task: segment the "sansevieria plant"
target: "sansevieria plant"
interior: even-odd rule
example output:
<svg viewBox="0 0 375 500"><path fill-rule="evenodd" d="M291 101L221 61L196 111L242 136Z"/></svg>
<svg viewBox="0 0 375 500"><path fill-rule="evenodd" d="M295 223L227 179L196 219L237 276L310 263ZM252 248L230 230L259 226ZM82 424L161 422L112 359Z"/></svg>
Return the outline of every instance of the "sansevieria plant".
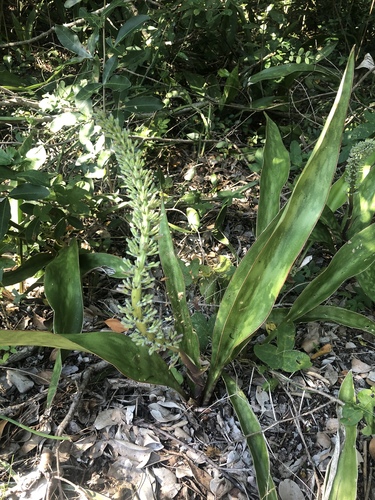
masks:
<svg viewBox="0 0 375 500"><path fill-rule="evenodd" d="M0 331L1 344L50 346L91 352L112 363L126 376L139 381L172 387L186 399L191 397L203 404L208 404L212 399L217 382L222 376L246 436L256 433L248 438L249 447L258 464L257 477L261 499L277 499L270 473L267 449L255 417L246 399L225 369L254 336L261 325L270 317L277 328L267 344L257 346L254 353L270 366L289 371L301 369L310 365L308 356L294 349L295 323L313 320L330 321L375 333L375 323L365 316L340 308L321 305L345 280L362 274L375 261L375 225L368 223L344 242L325 270L306 287L290 308L275 309L274 305L293 264L300 254L325 210L334 197L332 188L351 91L354 67L354 51L352 51L332 108L319 138L285 206L280 207L280 194L289 173L289 157L275 124L267 117L266 140L261 178L256 240L238 266L221 300L211 338L210 353L200 352L199 339L193 327L186 299L184 277L174 250L166 211L140 153L116 120L102 117L99 121L107 138L111 139L118 166L118 174L127 180L131 231L131 236L126 243L124 282L123 321L129 333L100 332L82 333L74 331L55 334L44 332ZM162 321L158 320L152 305L152 270L155 265L157 252L164 271L166 287L174 319L174 328L166 330ZM72 245L66 245L66 258L76 251ZM70 308L64 315L74 314L74 303L70 301ZM77 273L77 268L67 268L67 273ZM168 359L173 359L173 370L168 363ZM61 288L61 297L68 292ZM62 314L61 308L54 314Z"/></svg>

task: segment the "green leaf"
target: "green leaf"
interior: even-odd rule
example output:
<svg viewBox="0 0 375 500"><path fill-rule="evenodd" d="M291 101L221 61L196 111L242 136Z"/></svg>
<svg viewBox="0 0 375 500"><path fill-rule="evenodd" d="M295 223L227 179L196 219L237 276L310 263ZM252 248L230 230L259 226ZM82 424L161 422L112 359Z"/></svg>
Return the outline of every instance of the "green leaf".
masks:
<svg viewBox="0 0 375 500"><path fill-rule="evenodd" d="M78 333L82 331L83 317L83 306L82 289L79 264L78 245L76 240L72 240L69 246L64 246L59 252L55 259L46 266L44 283L45 285L45 293L48 301L54 311L54 333Z"/></svg>
<svg viewBox="0 0 375 500"><path fill-rule="evenodd" d="M343 429L344 442L340 444L339 434L337 437L336 447L339 452L334 454L326 472L324 498L330 500L355 500L357 497L357 490L358 470L356 445L357 429L357 425L345 425L341 420L340 425ZM339 399L345 403L351 405L355 404L355 396L352 372L350 371L347 375L342 383L339 393ZM338 411L340 417L340 408Z"/></svg>
<svg viewBox="0 0 375 500"><path fill-rule="evenodd" d="M230 378L227 374L223 373L222 377L225 383L227 391L241 426L242 431L246 439L252 457L256 475L256 480L260 498L263 500L277 500L277 496L276 489L270 471L270 464L267 446L260 424L249 403L245 395L240 389L234 380Z"/></svg>
<svg viewBox="0 0 375 500"><path fill-rule="evenodd" d="M308 241L312 243L317 242L324 246L328 249L331 254L334 254L336 250L332 236L331 232L326 225L325 225L319 220L311 233Z"/></svg>
<svg viewBox="0 0 375 500"><path fill-rule="evenodd" d="M8 268L13 267L17 264L15 262L12 258L3 256L1 257L0 258L0 269L3 270L4 268ZM0 281L1 283L1 279Z"/></svg>
<svg viewBox="0 0 375 500"><path fill-rule="evenodd" d="M189 310L186 299L186 291L184 278L179 261L175 253L164 204L162 204L159 238L159 253L160 259L166 278L165 283L172 309L177 333L182 336L181 349L186 353L196 366L200 366L200 359L199 340L197 334L193 329Z"/></svg>
<svg viewBox="0 0 375 500"><path fill-rule="evenodd" d="M28 170L21 172L17 172L16 177L17 179L21 179L35 186L49 186L50 182L50 176L45 172L34 170Z"/></svg>
<svg viewBox="0 0 375 500"><path fill-rule="evenodd" d="M367 424L365 428L361 430L362 434L369 436L375 433L374 422L375 395L374 390L368 389L363 389L358 393L357 397L361 407L366 424Z"/></svg>
<svg viewBox="0 0 375 500"><path fill-rule="evenodd" d="M197 334L199 341L200 348L201 352L205 352L209 343L211 339L214 322L214 317L207 319L203 313L199 312L195 312L191 317L192 324L194 329Z"/></svg>
<svg viewBox="0 0 375 500"><path fill-rule="evenodd" d="M362 163L358 166L364 177L353 196L353 207L351 224L347 232L349 238L354 234L358 232L370 224L375 211L375 167L371 167L375 161L375 151L365 159L360 162Z"/></svg>
<svg viewBox="0 0 375 500"><path fill-rule="evenodd" d="M37 185L26 183L18 185L12 190L10 191L9 196L14 199L31 200L40 200L48 197L50 193L49 189L44 186Z"/></svg>
<svg viewBox="0 0 375 500"><path fill-rule="evenodd" d="M146 21L150 19L150 16L141 14L133 17L126 21L120 29L117 35L115 42L116 47L124 38L140 28Z"/></svg>
<svg viewBox="0 0 375 500"><path fill-rule="evenodd" d="M323 321L336 323L348 327L364 331L373 335L375 335L375 322L363 315L343 308L332 306L318 306L297 319L300 322ZM285 314L287 310L283 310ZM280 314L281 310L278 311Z"/></svg>
<svg viewBox="0 0 375 500"><path fill-rule="evenodd" d="M140 382L171 387L184 397L186 397L184 392L172 374L161 356L155 353L150 355L148 347L138 346L126 335L110 332L95 332L76 334L65 334L61 335L48 332L12 331L1 330L0 335L0 344L16 346L27 345L56 348L70 350L78 350L92 353L109 362L127 377Z"/></svg>
<svg viewBox="0 0 375 500"><path fill-rule="evenodd" d="M102 88L102 84L100 83L89 83L79 90L79 91L75 97L76 101L85 101L91 98L92 95Z"/></svg>
<svg viewBox="0 0 375 500"><path fill-rule="evenodd" d="M263 163L260 181L260 193L257 217L257 222L256 231L257 237L264 230L280 210L280 197L281 191L288 178L290 167L290 161L289 154L282 141L280 133L275 123L266 115L266 140L263 155Z"/></svg>
<svg viewBox="0 0 375 500"><path fill-rule="evenodd" d="M252 85L259 82L266 80L277 80L286 77L295 73L310 72L318 72L326 74L332 77L332 73L322 67L317 66L313 64L297 63L290 63L271 67L263 70L256 74L251 76L248 80L248 85Z"/></svg>
<svg viewBox="0 0 375 500"><path fill-rule="evenodd" d="M60 25L55 25L55 31L57 36L61 44L66 48L72 52L76 53L79 57L87 59L92 59L93 57L83 46L79 40L78 36L72 31L68 28L64 26Z"/></svg>
<svg viewBox="0 0 375 500"><path fill-rule="evenodd" d="M127 77L119 75L115 75L110 78L110 80L106 82L104 86L107 88L109 88L114 91L121 92L131 87L131 83L129 79Z"/></svg>
<svg viewBox="0 0 375 500"><path fill-rule="evenodd" d="M262 345L258 345L254 346L254 352L257 357L264 363L269 367L274 370L278 370L282 368L282 360L278 358L277 351L278 351L277 346L269 344Z"/></svg>
<svg viewBox="0 0 375 500"><path fill-rule="evenodd" d="M0 65L0 78L1 86L12 90L16 90L25 86L26 83L24 79L9 71L2 65Z"/></svg>
<svg viewBox="0 0 375 500"><path fill-rule="evenodd" d="M198 94L202 96L205 96L207 91L207 79L201 75L193 73L186 71L182 71L183 75L187 83L193 92Z"/></svg>
<svg viewBox="0 0 375 500"><path fill-rule="evenodd" d="M374 303L375 301L375 262L366 269L361 273L356 276L357 281L364 292Z"/></svg>
<svg viewBox="0 0 375 500"><path fill-rule="evenodd" d="M109 58L106 62L104 66L103 72L102 79L103 84L106 84L109 79L113 74L116 69L118 64L118 60L117 56L114 55Z"/></svg>
<svg viewBox="0 0 375 500"><path fill-rule="evenodd" d="M286 321L279 325L276 331L277 339L277 347L269 344L257 345L254 346L254 351L257 357L273 369L281 369L286 372L292 373L299 370L308 368L312 365L309 356L302 352L294 350L295 338L295 327L293 323Z"/></svg>
<svg viewBox="0 0 375 500"><path fill-rule="evenodd" d="M275 108L279 108L281 110L285 108L284 102L286 102L286 101L285 97L279 96L269 96L258 99L257 99L251 102L251 110L264 111L268 109L275 110Z"/></svg>
<svg viewBox="0 0 375 500"><path fill-rule="evenodd" d="M219 308L212 339L212 353L211 364L206 387L205 402L209 400L217 380L223 368L237 353L237 348L242 348L268 316L294 261L302 249L325 206L338 159L342 133L351 92L354 66L354 52L352 52L332 109L318 141L307 163L296 184L292 194L284 210L267 227L243 259L228 286Z"/></svg>
<svg viewBox="0 0 375 500"><path fill-rule="evenodd" d="M188 207L186 211L188 222L190 226L193 231L198 231L200 226L200 217L198 211L193 208L189 207Z"/></svg>
<svg viewBox="0 0 375 500"><path fill-rule="evenodd" d="M44 432L38 431L21 423L10 418L6 416L0 414L0 419L9 422L18 427L26 431L31 434L47 439L58 440L62 441L65 440L70 440L70 436L55 436Z"/></svg>
<svg viewBox="0 0 375 500"><path fill-rule="evenodd" d="M30 244L30 245L34 243L37 239L38 236L40 232L41 221L39 217L35 217L29 222L25 228L25 233L24 231L26 243Z"/></svg>
<svg viewBox="0 0 375 500"><path fill-rule="evenodd" d="M329 230L331 234L332 232L331 240L335 240L341 244L342 242L342 233L340 225L335 215L330 208L326 204L323 211L319 222L325 225Z"/></svg>
<svg viewBox="0 0 375 500"><path fill-rule="evenodd" d="M82 276L94 270L102 270L111 277L115 278L124 279L128 276L129 270L123 259L117 256L111 254L101 253L84 253L79 255L80 272Z"/></svg>
<svg viewBox="0 0 375 500"><path fill-rule="evenodd" d="M8 197L4 198L0 201L0 239L2 240L7 233L9 228L10 220L11 216L11 212L10 205Z"/></svg>
<svg viewBox="0 0 375 500"><path fill-rule="evenodd" d="M363 417L363 410L356 404L352 404L346 403L348 404L345 404L342 410L342 416L340 420L340 422L346 426L356 426L360 421Z"/></svg>
<svg viewBox="0 0 375 500"><path fill-rule="evenodd" d="M239 69L237 64L229 75L227 79L224 87L223 94L220 100L221 110L224 104L228 104L234 100L238 93L240 85L239 80Z"/></svg>
<svg viewBox="0 0 375 500"><path fill-rule="evenodd" d="M54 398L57 392L59 386L59 382L63 366L62 365L62 354L61 349L57 349L55 357L55 361L51 379L49 383L48 392L47 394L46 405L47 408L51 408L53 403Z"/></svg>
<svg viewBox="0 0 375 500"><path fill-rule="evenodd" d="M317 53L315 60L317 62L319 62L325 59L333 52L336 47L338 43L338 41L332 41L328 39L328 41L326 45L318 50Z"/></svg>
<svg viewBox="0 0 375 500"><path fill-rule="evenodd" d="M1 281L3 286L7 286L15 284L20 283L28 278L33 276L39 271L45 267L54 257L51 253L40 253L31 257L25 262L15 270L4 273Z"/></svg>
<svg viewBox="0 0 375 500"><path fill-rule="evenodd" d="M9 154L9 152L4 150L0 149L0 178L5 179L14 179L16 175L16 173L11 169L6 167L9 165L13 165L13 155Z"/></svg>
<svg viewBox="0 0 375 500"><path fill-rule="evenodd" d="M149 113L153 113L163 108L163 103L158 99L154 97L148 96L144 96L142 97L138 97L130 100L125 103L125 110L132 113L136 114Z"/></svg>
<svg viewBox="0 0 375 500"><path fill-rule="evenodd" d="M375 223L353 236L345 245L344 244L335 255L326 269L321 273L307 286L296 300L293 305L287 318L294 321L319 305L324 300L334 293L343 282L365 270L375 260Z"/></svg>
<svg viewBox="0 0 375 500"><path fill-rule="evenodd" d="M75 5L81 2L81 0L66 0L64 4L64 8L68 9L69 8L70 8Z"/></svg>

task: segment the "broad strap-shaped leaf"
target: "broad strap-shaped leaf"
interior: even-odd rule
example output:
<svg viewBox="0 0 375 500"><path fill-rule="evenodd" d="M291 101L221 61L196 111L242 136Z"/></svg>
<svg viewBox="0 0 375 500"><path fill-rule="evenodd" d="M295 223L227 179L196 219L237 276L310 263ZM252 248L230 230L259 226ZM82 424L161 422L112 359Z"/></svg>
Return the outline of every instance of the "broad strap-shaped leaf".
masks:
<svg viewBox="0 0 375 500"><path fill-rule="evenodd" d="M222 110L224 105L231 103L238 94L240 86L239 77L239 69L237 64L228 76L224 86L223 93L220 99L220 109Z"/></svg>
<svg viewBox="0 0 375 500"><path fill-rule="evenodd" d="M375 301L375 263L373 263L361 273L356 276L357 281L364 292L374 303Z"/></svg>
<svg viewBox="0 0 375 500"><path fill-rule="evenodd" d="M102 270L111 277L115 278L124 279L129 275L129 269L124 260L117 256L110 254L98 252L93 253L83 253L79 255L79 263L81 276L84 276L85 274L94 270Z"/></svg>
<svg viewBox="0 0 375 500"><path fill-rule="evenodd" d="M361 181L358 187L356 185L356 191L353 195L353 209L351 222L347 232L349 238L353 235L358 232L371 223L372 218L375 212L375 168L372 166L375 161L375 152L374 152L362 161L359 167L361 174Z"/></svg>
<svg viewBox="0 0 375 500"><path fill-rule="evenodd" d="M0 235L1 241L7 233L9 227L11 215L11 212L9 200L6 196L5 199L4 197L0 202Z"/></svg>
<svg viewBox="0 0 375 500"><path fill-rule="evenodd" d="M317 66L313 64L299 63L289 63L287 64L281 64L277 66L273 66L265 69L256 74L251 76L248 80L248 85L252 85L259 82L267 80L276 80L295 74L306 72L319 72L330 75L332 78L332 73L322 66Z"/></svg>
<svg viewBox="0 0 375 500"><path fill-rule="evenodd" d="M76 240L72 239L69 245L63 247L55 258L46 266L44 283L46 296L54 312L54 332L59 334L68 333L78 333L82 331L83 317L83 305L82 288L79 263L78 245Z"/></svg>
<svg viewBox="0 0 375 500"><path fill-rule="evenodd" d="M333 322L343 326L364 331L373 335L375 335L375 321L359 313L339 307L333 306L318 306L302 316L298 318L298 322L308 323L306 322L318 321ZM287 311L283 309L279 310L280 316Z"/></svg>
<svg viewBox="0 0 375 500"><path fill-rule="evenodd" d="M231 359L236 347L248 340L268 316L293 263L302 249L325 206L338 158L345 118L350 97L354 66L354 52L352 52L332 109L318 141L310 157L276 226L256 256L251 250L246 255L232 278L220 305L213 334L211 364L205 394L205 403L209 400L216 382L223 368ZM261 235L259 239L267 232L268 228Z"/></svg>
<svg viewBox="0 0 375 500"><path fill-rule="evenodd" d="M322 245L326 247L330 253L334 254L336 250L335 247L334 242L332 238L332 234L328 227L319 220L310 235L309 239L309 243L317 242Z"/></svg>
<svg viewBox="0 0 375 500"><path fill-rule="evenodd" d="M275 123L266 115L266 139L263 156L263 162L260 181L260 192L257 217L256 233L258 237L274 218L280 210L280 197L282 189L288 178L290 166L290 161L289 154L282 141L280 133Z"/></svg>
<svg viewBox="0 0 375 500"><path fill-rule="evenodd" d="M39 271L45 267L48 263L52 261L54 257L52 253L45 252L39 253L31 257L15 270L6 272L3 275L2 282L1 280L3 286L7 286L19 283L35 275Z"/></svg>
<svg viewBox="0 0 375 500"><path fill-rule="evenodd" d="M329 230L332 233L331 240L333 236L334 241L342 243L342 231L339 223L335 215L330 208L326 204L323 211L319 222L325 225Z"/></svg>
<svg viewBox="0 0 375 500"><path fill-rule="evenodd" d="M364 331L373 335L375 335L375 322L362 314L341 307L333 306L318 306L297 319L297 323L304 323L320 321L323 322L336 323L343 326ZM272 322L278 325L286 318L289 313L290 309L286 308L274 308L273 310L267 319L267 321Z"/></svg>
<svg viewBox="0 0 375 500"><path fill-rule="evenodd" d="M159 253L161 262L166 278L165 283L173 312L173 316L175 321L175 327L178 334L182 336L180 347L190 358L198 368L200 364L200 358L199 340L197 335L193 328L189 311L186 299L186 291L184 277L179 262L175 253L164 204L162 204L160 225L159 238Z"/></svg>
<svg viewBox="0 0 375 500"><path fill-rule="evenodd" d="M76 334L53 334L49 332L15 331L2 331L0 333L0 343L6 345L20 346L27 345L46 347L51 347L73 351L78 350L92 353L107 361L117 368L125 376L137 381L157 385L164 385L172 388L185 397L184 392L160 355L154 353L150 355L147 347L136 345L127 335L111 332L95 332Z"/></svg>
<svg viewBox="0 0 375 500"><path fill-rule="evenodd" d="M346 179L346 174L343 174L332 186L330 192L327 202L327 205L333 213L339 208L347 201L348 197L349 185Z"/></svg>
<svg viewBox="0 0 375 500"><path fill-rule="evenodd" d="M224 372L222 375L230 399L240 423L242 431L247 441L248 446L252 456L260 498L263 500L276 500L278 498L273 480L271 476L269 456L267 447L260 424L249 403L245 395L240 389L235 381Z"/></svg>
<svg viewBox="0 0 375 500"><path fill-rule="evenodd" d="M296 300L293 305L287 319L294 321L319 305L326 299L331 296L344 281L360 273L370 266L375 259L375 224L373 224L355 235L344 245L340 249L335 255L326 269L315 278L303 291Z"/></svg>
<svg viewBox="0 0 375 500"><path fill-rule="evenodd" d="M323 495L323 500L355 500L357 497L357 491L358 469L356 444L357 430L357 425L343 425L342 422L340 426L342 441L338 433L336 446L340 449L339 455L335 454L329 465L326 473L325 488ZM342 383L339 393L339 399L345 403L352 404L356 402L352 372L350 371L347 375ZM342 408L338 407L338 415L340 418ZM334 458L338 456L338 461Z"/></svg>

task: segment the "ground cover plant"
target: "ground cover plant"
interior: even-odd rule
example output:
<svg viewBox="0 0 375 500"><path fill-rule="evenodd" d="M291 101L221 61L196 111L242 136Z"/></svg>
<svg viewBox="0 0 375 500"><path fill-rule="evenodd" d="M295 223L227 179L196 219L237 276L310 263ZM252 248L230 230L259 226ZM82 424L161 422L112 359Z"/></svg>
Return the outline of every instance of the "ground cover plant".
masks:
<svg viewBox="0 0 375 500"><path fill-rule="evenodd" d="M369 302L373 297L374 242L373 153L371 117L358 126L347 126L356 52L348 53L340 68L329 67L321 62L336 50L340 40L328 40L317 50L292 38L280 42L289 27L289 7L283 2L252 11L235 2L211 2L210 10L195 2L152 9L144 5L136 12L116 1L88 12L83 2L68 2L60 8L63 22L70 11L74 21L52 27L66 59L42 85L31 80L25 84L15 75L15 54L26 67L31 64L21 51L5 58L3 91L9 102L30 110L37 104L39 112L26 118L5 116L3 121L49 122L45 135L32 129L17 132L17 147L7 145L0 155L3 198L1 202L2 285L14 285L36 275L37 282L19 290L18 303L26 299L31 289L43 283L46 300L54 312L53 333L15 329L0 331L3 346L30 345L59 348L46 403L52 409L66 352L78 350L98 355L135 381L173 388L183 400L208 407L215 399L218 384L222 377L252 454L260 498L278 498L267 448L257 417L233 375L231 366L251 347L253 359L269 369L291 373L311 368L311 357L295 348L298 324L321 320L374 334L375 324L367 314L324 303L347 281L357 282ZM217 178L210 177L214 196L192 191L193 196L175 195L168 172L151 170L145 158L159 158L155 140L169 141L172 135L202 156L210 143L227 158L241 156L260 177L253 245L220 281L221 292L215 296L217 311L209 318L192 316L188 302L187 277L198 280L200 285L218 285L218 273L202 265L194 272L176 256L171 207L186 210L188 225L179 229L187 234L198 233L204 216L219 203L213 235L233 252L233 244L224 238L223 223L232 203L255 183L229 193L217 187ZM355 393L351 373L343 380L338 399L343 408L337 447L343 446L341 455L335 454L325 477L324 498L357 497L357 457L355 451L357 427L362 420L367 424L366 436L373 434L373 391ZM120 281L124 298L118 308L118 331L82 333L84 314L83 278L86 274L98 268ZM314 92L327 81L335 88L332 108L322 102L322 131L314 130L304 153L296 140L304 125L279 119L289 106L289 95L295 96L301 78ZM309 278L284 308L279 301L295 265L314 244L323 247L330 256L322 269ZM160 259L172 320L167 327L154 302L155 277L160 270ZM108 228L107 239L91 240L87 250L85 228L93 220ZM30 39L35 21L44 22L32 8L25 27L13 20L17 36ZM113 256L111 231L126 224L125 248ZM237 146L231 137L241 128L254 135L249 143ZM273 324L273 330L263 342L254 342L264 322ZM62 153L66 142L73 150L68 162ZM219 50L224 35L228 48ZM68 69L72 74L58 80ZM12 41L2 45L11 49Z"/></svg>

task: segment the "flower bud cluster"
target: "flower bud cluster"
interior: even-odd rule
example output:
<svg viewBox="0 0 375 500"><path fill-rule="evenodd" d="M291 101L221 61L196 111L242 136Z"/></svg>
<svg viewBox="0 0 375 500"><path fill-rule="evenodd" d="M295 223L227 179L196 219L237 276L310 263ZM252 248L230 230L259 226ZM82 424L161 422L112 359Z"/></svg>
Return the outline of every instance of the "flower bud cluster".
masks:
<svg viewBox="0 0 375 500"><path fill-rule="evenodd" d="M361 170L362 165L363 167L363 162L370 154L374 153L375 149L375 140L371 139L367 139L364 141L359 142L352 147L347 161L346 170L346 180L350 187L350 192L353 193L355 192L358 186L360 180Z"/></svg>
<svg viewBox="0 0 375 500"><path fill-rule="evenodd" d="M136 344L148 346L150 353L170 349L176 350L177 346L176 332L163 329L161 320L153 302L153 296L151 291L155 281L151 270L160 264L150 259L158 254L158 244L157 240L160 220L160 202L157 189L154 183L152 172L146 168L142 155L136 144L131 139L127 131L121 128L118 121L111 117L99 117L99 122L107 138L111 139L112 145L119 167L119 174L122 178L127 189L128 205L131 210L131 220L130 225L131 237L128 241L127 258L123 258L129 270L128 276L124 280L124 292L127 296L120 310L124 316L122 322L129 331L129 335Z"/></svg>

